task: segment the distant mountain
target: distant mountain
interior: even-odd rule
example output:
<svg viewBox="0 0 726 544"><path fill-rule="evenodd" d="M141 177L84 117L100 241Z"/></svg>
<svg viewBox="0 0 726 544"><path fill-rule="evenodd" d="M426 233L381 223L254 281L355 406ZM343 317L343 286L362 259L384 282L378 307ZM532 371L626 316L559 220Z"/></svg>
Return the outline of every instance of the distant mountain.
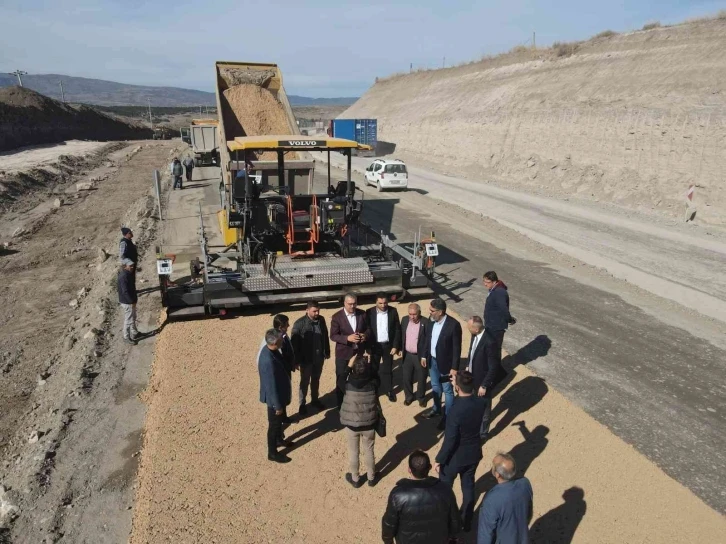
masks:
<svg viewBox="0 0 726 544"><path fill-rule="evenodd" d="M59 81L63 82L65 97L67 102L109 106L124 105L146 105L149 98L152 106L211 106L216 104L215 95L209 92L171 87L158 87L131 85L102 80L67 76L54 74L23 76L23 86L60 101L61 95ZM17 85L17 77L5 74L0 74L0 87Z"/></svg>
<svg viewBox="0 0 726 544"><path fill-rule="evenodd" d="M146 106L150 100L152 106L160 107L201 106L216 106L215 93L172 87L159 87L132 85L102 80L51 74L23 75L23 86L60 101L61 95L59 81L63 82L65 97L67 102L107 106L124 106L129 105ZM311 98L289 95L289 100L292 106L335 105L351 106L358 98ZM17 77L0 73L0 88L17 85Z"/></svg>
<svg viewBox="0 0 726 544"><path fill-rule="evenodd" d="M350 106L355 103L358 99L357 97L347 97L325 98L312 98L293 95L288 95L288 99L292 107L293 106Z"/></svg>

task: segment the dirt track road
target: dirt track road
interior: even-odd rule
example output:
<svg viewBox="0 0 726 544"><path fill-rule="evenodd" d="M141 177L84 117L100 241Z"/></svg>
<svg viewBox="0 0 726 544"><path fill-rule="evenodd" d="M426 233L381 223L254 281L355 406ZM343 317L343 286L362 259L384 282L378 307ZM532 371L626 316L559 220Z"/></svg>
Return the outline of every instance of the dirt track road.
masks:
<svg viewBox="0 0 726 544"><path fill-rule="evenodd" d="M711 228L680 224L655 217L644 218L633 211L628 212L584 202L576 203L528 194L498 187L479 181L472 181L441 174L409 164L410 187L467 210L493 219L503 225L559 252L595 267L606 269L609 273L656 295L669 299L709 317L726 322L726 275L722 272L726 258L726 235ZM362 175L372 159L354 157L354 169ZM343 166L340 157L334 156L333 165Z"/></svg>
<svg viewBox="0 0 726 544"><path fill-rule="evenodd" d="M93 190L76 192L71 184L56 186L50 200L30 209L9 212L0 216L0 232L13 231L6 226L21 223L28 233L14 238L10 250L0 253L0 271L7 280L0 291L0 482L9 490L3 498L20 511L9 530L4 515L0 519L0 541L21 544L42 542L115 543L126 541L130 525L132 488L145 408L135 396L146 384L155 339L149 337L133 350L121 342L116 286L117 255L121 224L133 227L143 258L154 254L146 250L156 225L152 217L151 174L154 168L164 169L177 142L132 142L105 156L102 166L73 179L80 182L92 177L98 179ZM138 285L141 290L139 329L145 331L156 328L159 303L147 289L156 277L152 260L143 260ZM58 209L51 204L58 195L64 201ZM98 257L102 248L110 254L106 259Z"/></svg>

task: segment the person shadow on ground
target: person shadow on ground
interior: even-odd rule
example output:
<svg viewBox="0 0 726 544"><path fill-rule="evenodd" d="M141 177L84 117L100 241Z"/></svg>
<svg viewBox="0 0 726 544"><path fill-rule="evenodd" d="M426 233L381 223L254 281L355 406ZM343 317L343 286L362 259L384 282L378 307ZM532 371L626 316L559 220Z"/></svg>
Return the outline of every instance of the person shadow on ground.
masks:
<svg viewBox="0 0 726 544"><path fill-rule="evenodd" d="M525 441L514 446L510 452L516 463L517 469L517 478L523 477L533 462L546 448L549 441L547 437L550 429L546 426L540 424L530 432L524 421L518 421L512 425L518 427ZM475 484L475 501L481 496L489 491L496 485L496 481L491 473L491 459L483 459L481 463L486 463L487 471ZM469 542L476 543L476 532L478 525L478 518L481 507L481 503L476 510L472 522L472 531L461 540L462 544Z"/></svg>
<svg viewBox="0 0 726 544"><path fill-rule="evenodd" d="M587 504L584 498L584 490L578 487L571 487L564 492L562 496L565 502L551 510L536 520L530 530L530 539L532 544L569 544L573 541L575 533L587 510Z"/></svg>
<svg viewBox="0 0 726 544"><path fill-rule="evenodd" d="M285 438L293 442L293 447L283 451L285 452L293 451L302 447L312 441L323 436L329 432L336 432L344 428L340 423L338 411L334 409L328 409L324 414L323 418L314 423L296 431Z"/></svg>
<svg viewBox="0 0 726 544"><path fill-rule="evenodd" d="M428 419L424 419L423 412L414 416L416 424L397 435L395 443L383 456L377 463L377 471L381 480L391 473L414 451L418 449L423 451L427 451L435 446L439 441L443 433L437 429L438 422L438 418ZM432 458L435 456L430 454Z"/></svg>
<svg viewBox="0 0 726 544"><path fill-rule="evenodd" d="M548 354L552 346L552 340L546 335L539 335L527 344L519 349L516 353L505 356L502 360L502 365L509 370L513 369L520 365L526 365L535 360Z"/></svg>
<svg viewBox="0 0 726 544"><path fill-rule="evenodd" d="M504 392L496 405L492 410L490 421L494 421L497 417L502 416L494 428L490 430L489 434L490 440L505 429L518 417L539 403L548 391L548 387L544 379L536 376L528 376Z"/></svg>

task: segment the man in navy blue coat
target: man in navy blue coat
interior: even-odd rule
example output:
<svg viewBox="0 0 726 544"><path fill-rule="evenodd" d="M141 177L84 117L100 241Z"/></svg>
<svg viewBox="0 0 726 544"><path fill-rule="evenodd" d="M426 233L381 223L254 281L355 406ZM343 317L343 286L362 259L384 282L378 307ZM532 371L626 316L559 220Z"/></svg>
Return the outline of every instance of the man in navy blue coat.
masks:
<svg viewBox="0 0 726 544"><path fill-rule="evenodd" d="M458 395L447 417L444 441L436 459L434 467L439 474L440 479L452 487L457 475L461 478L462 499L461 512L465 532L470 531L475 501L475 473L482 456L479 434L480 426L486 405L485 400L475 394L473 377L471 373L465 370L456 374L456 390Z"/></svg>
<svg viewBox="0 0 726 544"><path fill-rule="evenodd" d="M517 544L529 544L528 525L532 517L533 505L533 492L529 480L525 477L514 479L517 471L515 462L512 456L508 454L499 454L493 458L492 467L492 473L498 484L485 495L480 511L477 540L477 544L494 544L498 543Z"/></svg>
<svg viewBox="0 0 726 544"><path fill-rule="evenodd" d="M282 434L282 429L285 407L291 403L291 381L286 372L282 355L280 349L283 340L281 332L275 329L269 329L265 334L265 346L260 350L258 358L258 369L260 377L260 402L267 404L268 422L267 440L268 450L268 460L279 463L288 463L291 459L277 451L278 442ZM283 443L287 447L291 447L292 443Z"/></svg>

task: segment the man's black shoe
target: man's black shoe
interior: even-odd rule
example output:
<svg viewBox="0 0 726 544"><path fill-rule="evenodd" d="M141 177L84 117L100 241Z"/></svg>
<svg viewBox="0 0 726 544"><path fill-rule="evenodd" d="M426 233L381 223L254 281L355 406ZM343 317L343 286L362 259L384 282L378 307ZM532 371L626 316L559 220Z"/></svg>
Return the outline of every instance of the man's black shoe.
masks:
<svg viewBox="0 0 726 544"><path fill-rule="evenodd" d="M325 408L326 408L324 404L318 400L315 400L310 403L312 407L313 407L319 410L325 410Z"/></svg>
<svg viewBox="0 0 726 544"><path fill-rule="evenodd" d="M423 408L427 407L426 406L426 401L422 399L423 400L419 400L419 406Z"/></svg>
<svg viewBox="0 0 726 544"><path fill-rule="evenodd" d="M276 454L268 455L268 460L274 462L282 464L288 463L292 460L288 457L280 453L274 453Z"/></svg>
<svg viewBox="0 0 726 544"><path fill-rule="evenodd" d="M353 481L351 473L346 473L345 478L348 483L350 483L353 487L357 489L361 487L364 483L365 479L365 477L361 476L360 475L358 481Z"/></svg>
<svg viewBox="0 0 726 544"><path fill-rule="evenodd" d="M368 486L370 487L374 487L378 482L378 473L376 472L373 478L368 480Z"/></svg>
<svg viewBox="0 0 726 544"><path fill-rule="evenodd" d="M299 408L299 412L298 412L300 416L304 416L307 415L307 408L305 405L301 405Z"/></svg>
<svg viewBox="0 0 726 544"><path fill-rule="evenodd" d="M413 403L413 399L406 399L404 400L404 404L405 406L409 406Z"/></svg>
<svg viewBox="0 0 726 544"><path fill-rule="evenodd" d="M396 402L396 397L394 393L393 392L389 392L387 396L388 400L391 402Z"/></svg>
<svg viewBox="0 0 726 544"><path fill-rule="evenodd" d="M430 410L423 414L423 417L427 419L431 419L436 417L440 417L441 414L433 409Z"/></svg>

